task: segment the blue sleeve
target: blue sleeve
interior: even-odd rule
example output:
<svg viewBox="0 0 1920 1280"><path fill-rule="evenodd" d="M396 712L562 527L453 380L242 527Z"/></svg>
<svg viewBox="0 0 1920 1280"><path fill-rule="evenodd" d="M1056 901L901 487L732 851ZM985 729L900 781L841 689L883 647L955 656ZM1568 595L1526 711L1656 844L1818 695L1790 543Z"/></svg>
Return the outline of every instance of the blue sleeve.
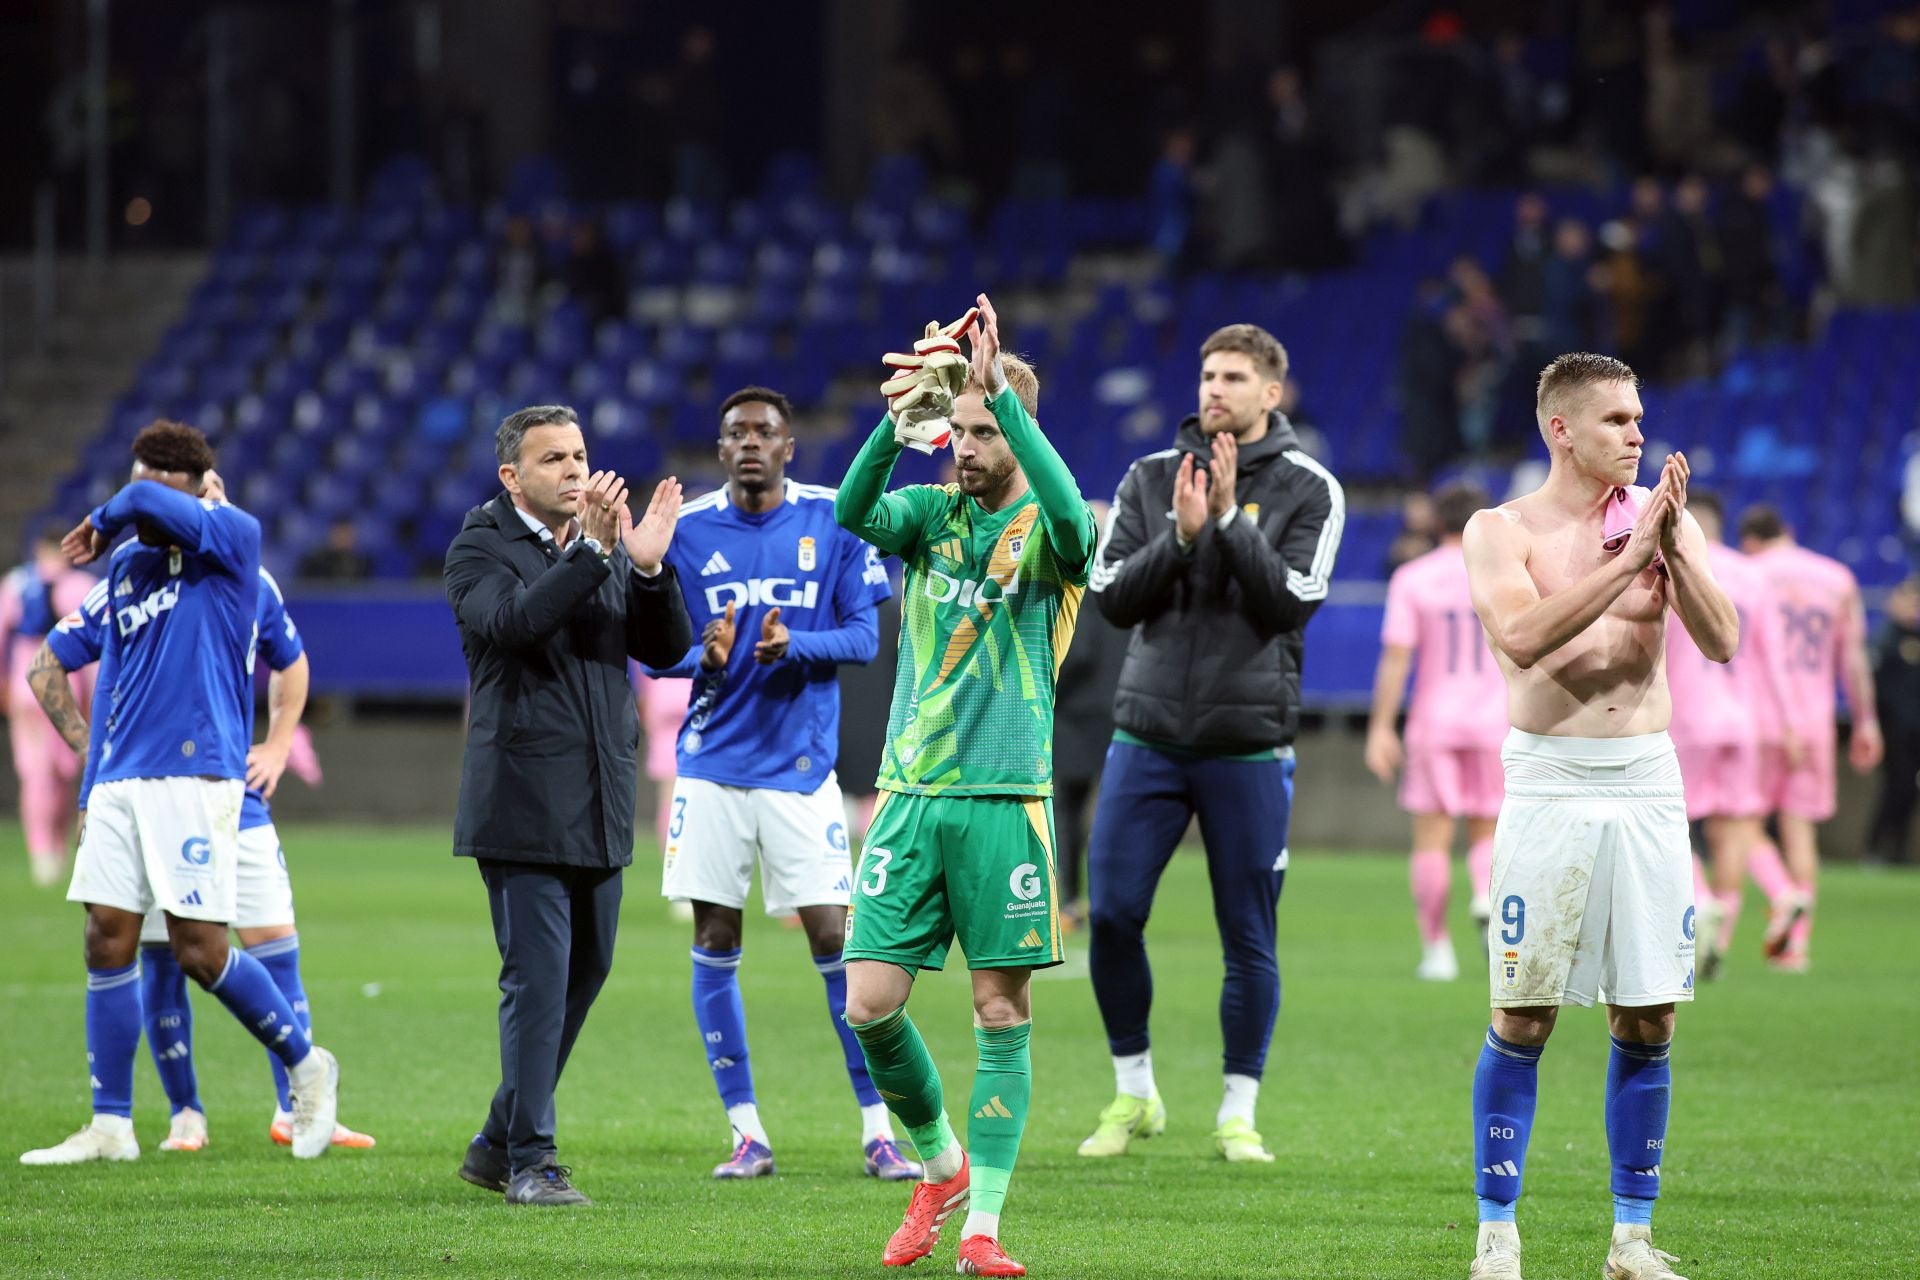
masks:
<svg viewBox="0 0 1920 1280"><path fill-rule="evenodd" d="M892 592L876 548L843 531L836 531L840 550L835 578L833 600L838 628L822 630L790 631L787 659L797 661L863 665L874 660L878 652L877 605Z"/></svg>
<svg viewBox="0 0 1920 1280"><path fill-rule="evenodd" d="M263 569L260 573L261 585L257 615L259 656L272 671L284 671L296 663L304 651L300 634L285 606L277 584L270 574Z"/></svg>
<svg viewBox="0 0 1920 1280"><path fill-rule="evenodd" d="M259 524L251 515L226 503L199 499L151 480L132 481L88 516L91 524L110 539L131 523L144 522L152 524L183 549L208 558L234 574L257 571L260 542Z"/></svg>
<svg viewBox="0 0 1920 1280"><path fill-rule="evenodd" d="M104 651L107 638L107 624L110 611L107 585L104 580L91 590L80 608L62 619L47 636L46 644L65 670L73 672L99 661Z"/></svg>
<svg viewBox="0 0 1920 1280"><path fill-rule="evenodd" d="M649 676L657 679L672 678L692 678L700 674L699 661L704 645L696 641L678 662L668 667L653 667L641 664L642 670Z"/></svg>
<svg viewBox="0 0 1920 1280"><path fill-rule="evenodd" d="M641 663L642 670L649 676L655 678L693 678L700 674L699 660L703 647L700 638L701 623L690 601L687 611L694 632L691 646L673 665L664 667L656 667ZM669 545L665 561L674 568L677 576L683 583L697 583L700 565L690 563L686 537L677 537Z"/></svg>

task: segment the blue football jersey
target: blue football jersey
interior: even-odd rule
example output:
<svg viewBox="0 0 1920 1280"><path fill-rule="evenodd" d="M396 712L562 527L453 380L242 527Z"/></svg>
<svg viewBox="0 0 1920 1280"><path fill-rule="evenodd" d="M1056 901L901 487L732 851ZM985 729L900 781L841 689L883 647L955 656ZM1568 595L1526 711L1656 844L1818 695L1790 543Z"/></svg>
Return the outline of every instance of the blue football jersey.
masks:
<svg viewBox="0 0 1920 1280"><path fill-rule="evenodd" d="M749 515L730 501L724 488L685 505L668 554L678 574L696 635L734 603L736 636L726 669L709 673L700 669L698 641L678 667L657 674L693 677L694 684L677 742L678 773L724 785L809 793L818 789L836 762L839 732L838 664L871 662L878 649L877 604L892 592L877 550L840 527L833 518L834 490L787 480L785 501L769 513ZM753 657L764 619L775 605L791 637L786 658L761 665Z"/></svg>
<svg viewBox="0 0 1920 1280"><path fill-rule="evenodd" d="M103 717L110 707L115 673L113 659L106 653L108 584L102 581L90 591L79 610L63 619L48 636L47 643L63 667L71 673L98 661L90 719L90 744L78 793L81 808L85 810L105 735ZM304 652L302 641L275 579L264 567L259 571L260 589L256 616L259 657L272 671L282 671L293 665ZM246 788L239 827L243 831L273 823L267 800L257 788ZM253 699L248 699L248 731L250 740L253 724Z"/></svg>
<svg viewBox="0 0 1920 1280"><path fill-rule="evenodd" d="M185 776L242 779L251 738L251 676L257 632L260 528L254 517L228 503L197 499L152 481L133 481L90 515L94 527L110 537L133 523L150 527L171 545L153 546L133 539L114 551L106 575L108 623L101 661L111 658L113 678L106 713L94 782Z"/></svg>

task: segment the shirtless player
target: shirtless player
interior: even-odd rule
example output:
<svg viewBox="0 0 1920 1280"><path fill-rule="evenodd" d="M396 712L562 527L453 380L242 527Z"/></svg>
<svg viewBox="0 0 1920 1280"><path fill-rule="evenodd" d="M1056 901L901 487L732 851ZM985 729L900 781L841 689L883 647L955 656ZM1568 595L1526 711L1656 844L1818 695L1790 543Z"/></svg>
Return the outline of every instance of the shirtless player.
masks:
<svg viewBox="0 0 1920 1280"><path fill-rule="evenodd" d="M1666 730L1670 717L1663 640L1667 609L1673 609L1706 658L1726 663L1738 645L1738 615L1708 569L1705 537L1685 508L1688 470L1683 456L1670 454L1652 491L1634 487L1643 444L1637 380L1630 367L1610 357L1570 353L1551 362L1539 378L1536 417L1552 457L1548 479L1537 491L1473 518L1463 540L1473 600L1507 681L1511 732L1503 750L1506 796L1496 836L1491 881L1491 1020L1472 1088L1479 1219L1473 1280L1519 1280L1521 1252L1514 1216L1536 1100L1538 1062L1561 1005L1606 1003L1612 1039L1605 1106L1616 1220L1603 1274L1611 1280L1678 1280L1673 1257L1652 1248L1650 1222L1666 1135L1670 1082L1668 1055L1676 1003L1692 999L1695 917L1687 820L1678 763Z"/></svg>

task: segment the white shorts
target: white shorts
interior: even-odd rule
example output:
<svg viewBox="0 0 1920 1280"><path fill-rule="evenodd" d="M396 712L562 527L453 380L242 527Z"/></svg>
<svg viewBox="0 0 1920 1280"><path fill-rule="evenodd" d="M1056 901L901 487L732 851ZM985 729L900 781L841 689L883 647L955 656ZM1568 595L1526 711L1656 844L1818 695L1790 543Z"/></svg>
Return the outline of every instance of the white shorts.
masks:
<svg viewBox="0 0 1920 1280"><path fill-rule="evenodd" d="M67 897L71 901L100 904L144 915L156 908L182 918L224 923L234 920L239 852L238 824L244 788L241 780L173 777L96 783L89 796L87 823Z"/></svg>
<svg viewBox="0 0 1920 1280"><path fill-rule="evenodd" d="M1695 914L1688 823L1677 756L1666 733L1611 739L1548 737L1512 730L1503 748L1505 799L1496 830L1491 878L1489 933L1491 1004L1498 1008L1604 1003L1631 1008L1693 999Z"/></svg>
<svg viewBox="0 0 1920 1280"><path fill-rule="evenodd" d="M239 831L235 907L231 924L240 930L295 924L293 894L283 851L274 825L270 823ZM141 933L142 943L159 943L169 941L162 911L156 908L144 921Z"/></svg>
<svg viewBox="0 0 1920 1280"><path fill-rule="evenodd" d="M741 908L748 898L756 853L759 859L765 908L768 915L786 915L803 906L849 904L852 872L841 792L832 772L812 794L722 785L702 779L679 777L675 783L662 879L662 896Z"/></svg>

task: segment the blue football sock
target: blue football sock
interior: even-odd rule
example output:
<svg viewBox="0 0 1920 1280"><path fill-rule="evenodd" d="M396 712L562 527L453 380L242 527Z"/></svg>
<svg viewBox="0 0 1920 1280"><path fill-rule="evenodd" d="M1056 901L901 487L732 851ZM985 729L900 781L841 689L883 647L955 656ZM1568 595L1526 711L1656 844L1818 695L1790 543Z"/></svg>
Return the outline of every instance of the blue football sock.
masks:
<svg viewBox="0 0 1920 1280"><path fill-rule="evenodd" d="M742 950L718 951L693 946L692 999L696 1021L723 1106L756 1102L747 1045L744 1008L737 979Z"/></svg>
<svg viewBox="0 0 1920 1280"><path fill-rule="evenodd" d="M1513 1221L1513 1204L1520 1196L1525 1157L1536 1106L1538 1065L1544 1046L1524 1046L1508 1043L1489 1028L1476 1068L1473 1091L1475 1190L1480 1202L1480 1221Z"/></svg>
<svg viewBox="0 0 1920 1280"><path fill-rule="evenodd" d="M1634 1044L1617 1039L1613 1038L1606 1085L1606 1126L1612 1165L1611 1189L1616 1198L1616 1221L1650 1223L1652 1203L1659 1193L1661 1163L1668 1124L1671 1082L1668 1044ZM1626 1213L1644 1213L1639 1217L1621 1216Z"/></svg>
<svg viewBox="0 0 1920 1280"><path fill-rule="evenodd" d="M264 966L279 990L287 999L299 1024L311 1041L311 1022L308 1002L300 972L298 934L272 940L248 949L248 953ZM279 1110L290 1111L290 1089L286 1066L270 1051L268 1057L274 1080Z"/></svg>
<svg viewBox="0 0 1920 1280"><path fill-rule="evenodd" d="M845 1019L847 988L844 960L841 951L827 955L815 955L814 964L824 980L831 1021L842 1045L846 1069L859 1105L870 1106L881 1102L880 1095L872 1083L858 1038Z"/></svg>
<svg viewBox="0 0 1920 1280"><path fill-rule="evenodd" d="M88 969L85 1023L94 1113L131 1118L134 1064L141 1031L141 1002L137 964L114 968Z"/></svg>
<svg viewBox="0 0 1920 1280"><path fill-rule="evenodd" d="M229 946L227 964L217 979L207 987L263 1045L287 1067L297 1066L308 1054L312 1047L310 1038L263 964L241 948Z"/></svg>
<svg viewBox="0 0 1920 1280"><path fill-rule="evenodd" d="M192 1057L192 1016L188 1001L187 980L169 944L142 944L140 988L146 1033L152 1059L172 1112L188 1108L205 1111L197 1093L197 1080Z"/></svg>

